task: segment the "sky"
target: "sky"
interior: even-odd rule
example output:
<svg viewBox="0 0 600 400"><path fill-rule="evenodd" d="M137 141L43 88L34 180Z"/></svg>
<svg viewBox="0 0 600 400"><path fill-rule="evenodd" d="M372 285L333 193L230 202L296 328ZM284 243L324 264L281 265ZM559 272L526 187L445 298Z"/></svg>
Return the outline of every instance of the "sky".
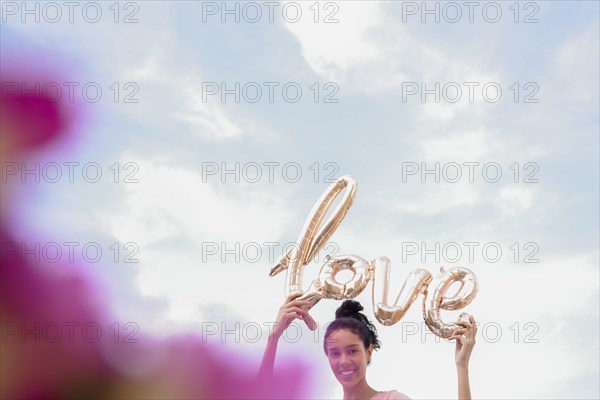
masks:
<svg viewBox="0 0 600 400"><path fill-rule="evenodd" d="M33 59L65 76L64 81L42 82L35 88L85 106L69 147L39 155L38 175L3 170L2 180L19 181L25 194L12 215L15 235L24 242L35 236L41 244L57 243L66 259L66 243L77 242L74 254L105 289L104 302L116 320L136 323L141 332L162 337L190 332L221 344L225 355L234 351L260 361L269 330L285 297L285 274L267 276L276 259L294 244L316 200L339 176L350 175L358 181L358 192L349 213L316 259L304 267L304 290L317 277L327 255L355 254L369 260L385 255L392 260L391 291L397 293L409 272L421 267L436 275L441 268L466 267L474 272L480 284L477 296L466 309L479 323L478 339L470 362L471 390L476 398L599 398L599 384L599 4L592 1L478 2L323 1L319 2L235 2L165 1L44 3L2 1L2 57ZM377 324L383 345L368 368L368 382L378 390L397 389L414 398L452 398L457 390L453 343L437 340L424 326L419 299L400 322L388 328ZM330 371L322 349L324 328L341 302L323 299L310 311L320 327L315 334L299 324L289 329L278 350L278 360L297 353L308 358L316 371L315 398L342 398L341 388ZM357 298L374 320L370 285ZM448 322L458 314L450 311L441 313Z"/></svg>

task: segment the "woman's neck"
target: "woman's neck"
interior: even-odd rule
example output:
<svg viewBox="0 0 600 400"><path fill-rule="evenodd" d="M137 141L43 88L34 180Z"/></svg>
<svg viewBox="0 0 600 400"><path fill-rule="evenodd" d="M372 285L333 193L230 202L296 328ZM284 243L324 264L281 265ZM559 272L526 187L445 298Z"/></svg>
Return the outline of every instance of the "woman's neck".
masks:
<svg viewBox="0 0 600 400"><path fill-rule="evenodd" d="M344 400L367 400L373 397L373 396L379 392L369 386L365 380L350 388L344 387Z"/></svg>

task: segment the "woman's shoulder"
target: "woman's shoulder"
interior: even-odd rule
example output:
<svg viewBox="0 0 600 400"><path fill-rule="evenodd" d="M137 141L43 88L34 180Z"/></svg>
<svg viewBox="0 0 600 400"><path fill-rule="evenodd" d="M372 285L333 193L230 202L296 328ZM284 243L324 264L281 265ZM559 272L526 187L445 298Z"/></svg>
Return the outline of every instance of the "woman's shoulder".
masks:
<svg viewBox="0 0 600 400"><path fill-rule="evenodd" d="M390 390L392 391L387 391L379 392L369 400L410 400L410 398L404 394L395 390Z"/></svg>

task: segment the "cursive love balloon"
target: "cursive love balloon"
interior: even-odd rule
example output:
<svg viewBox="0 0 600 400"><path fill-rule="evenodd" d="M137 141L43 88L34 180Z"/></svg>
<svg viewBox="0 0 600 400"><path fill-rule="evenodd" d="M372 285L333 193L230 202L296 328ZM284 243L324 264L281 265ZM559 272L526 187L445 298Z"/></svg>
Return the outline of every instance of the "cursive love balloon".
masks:
<svg viewBox="0 0 600 400"><path fill-rule="evenodd" d="M454 268L447 271L441 269L441 273L433 279L430 272L423 269L416 269L409 274L393 303L389 304L389 289L391 262L388 257L379 257L370 262L357 255L342 255L327 259L318 276L305 293L302 289L302 277L305 265L313 260L341 223L351 206L356 195L357 183L355 179L349 176L342 176L328 188L314 206L301 231L296 245L280 258L270 272L271 277L287 269L286 296L297 293L301 294L300 299L309 301L308 310L323 298L339 300L353 298L359 295L373 279L372 296L374 315L381 324L389 327L402 319L406 312L419 295L423 293L423 317L428 328L436 335L448 339L462 327L455 323L445 324L440 317L440 310L459 310L471 303L478 290L478 284L475 274L466 268ZM323 220L334 201L345 189L346 191L341 202L324 225ZM349 281L343 282L337 280L335 275L347 269L353 273ZM446 292L456 283L460 285L453 297L445 297ZM310 329L316 329L316 322L308 315L304 320ZM459 320L468 320L469 315L463 312Z"/></svg>

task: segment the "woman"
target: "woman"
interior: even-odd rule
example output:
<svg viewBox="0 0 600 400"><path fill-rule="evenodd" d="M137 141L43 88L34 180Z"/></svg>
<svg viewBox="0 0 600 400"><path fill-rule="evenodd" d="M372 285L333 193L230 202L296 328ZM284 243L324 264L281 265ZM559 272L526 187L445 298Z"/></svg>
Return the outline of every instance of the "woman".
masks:
<svg viewBox="0 0 600 400"><path fill-rule="evenodd" d="M373 350L380 348L380 344L375 327L362 312L363 308L357 301L347 300L336 310L336 318L327 328L324 341L324 349L335 377L342 385L344 393L344 400L366 399L371 400L393 400L410 399L405 395L395 390L389 391L377 391L368 384L366 378L366 368L370 363ZM304 307L309 307L309 302L298 299L299 295L293 295L288 297L280 309L274 329L269 338L260 368L259 377L272 376L274 362L278 340L294 319L302 319L310 317ZM456 322L464 328L458 330L451 338L456 340L455 360L457 368L458 380L458 399L471 399L468 371L468 364L475 341L475 336L477 329L474 318L470 317L470 322Z"/></svg>

